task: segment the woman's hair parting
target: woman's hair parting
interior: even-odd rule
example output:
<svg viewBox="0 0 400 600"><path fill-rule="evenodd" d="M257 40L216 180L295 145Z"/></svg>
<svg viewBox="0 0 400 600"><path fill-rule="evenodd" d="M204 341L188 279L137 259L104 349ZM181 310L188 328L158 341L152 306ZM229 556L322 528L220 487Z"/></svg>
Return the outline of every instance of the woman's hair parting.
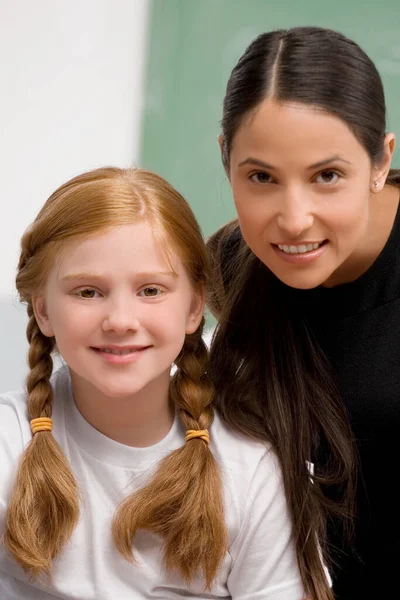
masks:
<svg viewBox="0 0 400 600"><path fill-rule="evenodd" d="M50 381L53 366L51 355L57 340L43 336L36 321L32 301L44 289L49 272L66 242L114 227L144 220L148 221L167 254L170 247L180 256L194 288L201 293L209 277L208 259L201 232L192 211L182 196L162 178L146 170L106 167L76 177L63 185L52 194L22 238L16 285L22 302L26 303L29 319L27 334L29 345L29 374L27 378L28 412L33 434L20 463L8 509L4 540L6 549L30 576L51 575L52 562L68 541L77 524L80 512L79 489L69 464L51 432L52 392ZM145 486L125 499L117 510L111 527L116 547L127 560L134 560L134 534L141 528L163 537L165 566L179 571L188 582L199 572L203 573L207 586L211 585L226 551L227 539L223 507L221 478L217 464L210 450L208 430L213 420L213 387L208 376L208 353L202 338L204 318L196 332L186 336L184 345L176 361L177 368L170 385L170 398L186 431L186 443L161 461L155 473Z"/></svg>
<svg viewBox="0 0 400 600"><path fill-rule="evenodd" d="M224 420L237 431L272 443L281 461L287 497L292 515L299 568L308 596L320 600L333 599L320 559L321 551L328 561L328 550L324 545L327 518L342 524L344 536L351 534L357 459L356 451L348 417L334 381L334 376L306 321L290 300L285 287L251 251L242 238L238 221L233 221L218 231L207 241L213 271L208 293L209 306L219 320L211 348L210 375L215 387L215 403ZM223 104L222 133L222 157L225 170L229 175L230 153L238 130L266 99L312 105L340 118L350 129L367 152L373 164L378 164L383 155L383 145L386 132L386 111L382 82L374 64L357 44L335 31L314 27L300 27L262 34L251 43L234 68L229 79ZM391 170L386 183L400 185L399 171ZM311 460L315 462L314 472L311 478L307 466Z"/></svg>
<svg viewBox="0 0 400 600"><path fill-rule="evenodd" d="M228 81L223 106L223 117L221 122L223 139L223 160L225 168L229 172L229 157L235 135L242 124L263 101L269 98L281 103L288 102L314 106L340 118L350 129L367 152L373 164L378 164L383 155L383 145L386 132L386 106L381 78L374 64L365 52L354 42L336 31L317 27L300 27L287 30L278 30L262 34L251 43L234 68ZM396 172L389 172L388 183L395 177L395 182L399 180Z"/></svg>

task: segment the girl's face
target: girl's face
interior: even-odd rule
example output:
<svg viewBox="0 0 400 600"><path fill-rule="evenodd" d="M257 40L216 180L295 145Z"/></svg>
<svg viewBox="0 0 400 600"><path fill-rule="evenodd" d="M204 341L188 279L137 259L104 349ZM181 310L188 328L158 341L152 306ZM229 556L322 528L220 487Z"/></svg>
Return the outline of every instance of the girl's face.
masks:
<svg viewBox="0 0 400 600"><path fill-rule="evenodd" d="M145 221L119 227L79 240L68 242L51 270L44 294L35 299L35 313L40 327L46 336L55 336L58 350L70 368L75 393L79 389L80 395L97 393L114 398L128 398L146 390L151 394L164 392L168 389L171 366L183 346L186 334L195 332L201 320L203 309L203 294L195 291L178 255L172 251L169 262L154 238L150 225Z"/></svg>
<svg viewBox="0 0 400 600"><path fill-rule="evenodd" d="M377 168L373 167L366 151L343 121L317 108L299 104L282 104L266 99L255 112L247 118L234 136L230 157L229 176L242 233L250 248L277 277L291 287L306 289L322 285L335 285L352 276L352 270L359 268L373 225L372 214L378 198L370 191L379 192L383 187L386 173L390 163L390 140L385 141L385 162ZM378 179L378 187L372 185Z"/></svg>

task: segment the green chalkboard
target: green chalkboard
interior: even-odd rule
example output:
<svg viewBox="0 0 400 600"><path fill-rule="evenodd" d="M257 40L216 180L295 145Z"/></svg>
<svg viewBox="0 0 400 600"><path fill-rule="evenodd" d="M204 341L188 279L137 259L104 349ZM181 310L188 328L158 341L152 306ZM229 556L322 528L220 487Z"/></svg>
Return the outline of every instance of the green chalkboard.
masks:
<svg viewBox="0 0 400 600"><path fill-rule="evenodd" d="M375 62L383 78L388 106L388 127L400 137L400 0L278 0L274 2L267 0L153 0L151 6L147 75L140 166L154 170L170 181L190 202L206 236L234 216L234 209L225 175L221 165L217 143L224 91L230 71L250 41L261 32L273 29L305 25L317 25L338 30L358 42ZM399 151L395 158L395 166L399 166Z"/></svg>

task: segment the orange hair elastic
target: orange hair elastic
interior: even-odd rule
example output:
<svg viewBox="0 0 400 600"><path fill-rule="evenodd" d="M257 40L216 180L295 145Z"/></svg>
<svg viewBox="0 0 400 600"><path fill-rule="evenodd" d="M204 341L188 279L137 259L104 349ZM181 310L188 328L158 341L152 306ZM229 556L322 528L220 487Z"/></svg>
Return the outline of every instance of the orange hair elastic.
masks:
<svg viewBox="0 0 400 600"><path fill-rule="evenodd" d="M186 430L186 433L185 442L187 442L193 439L198 438L202 439L202 440L208 444L210 443L210 439L208 430Z"/></svg>
<svg viewBox="0 0 400 600"><path fill-rule="evenodd" d="M41 431L52 431L52 419L47 417L41 417L33 419L30 422L31 429L33 434L34 434Z"/></svg>

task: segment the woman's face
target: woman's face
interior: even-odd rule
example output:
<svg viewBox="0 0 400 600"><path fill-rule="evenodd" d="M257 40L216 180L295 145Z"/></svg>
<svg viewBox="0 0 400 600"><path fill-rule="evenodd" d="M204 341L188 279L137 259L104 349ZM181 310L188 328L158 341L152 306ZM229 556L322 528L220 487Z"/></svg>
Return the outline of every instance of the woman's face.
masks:
<svg viewBox="0 0 400 600"><path fill-rule="evenodd" d="M374 168L366 151L343 121L336 117L315 107L300 104L282 103L267 99L244 122L234 136L230 155L229 176L242 233L250 248L277 277L291 287L307 289L322 285L336 285L351 273L353 263L358 266L371 230L371 206L378 198L370 192L382 190L384 183L382 168ZM374 182L378 178L378 184L374 189Z"/></svg>

